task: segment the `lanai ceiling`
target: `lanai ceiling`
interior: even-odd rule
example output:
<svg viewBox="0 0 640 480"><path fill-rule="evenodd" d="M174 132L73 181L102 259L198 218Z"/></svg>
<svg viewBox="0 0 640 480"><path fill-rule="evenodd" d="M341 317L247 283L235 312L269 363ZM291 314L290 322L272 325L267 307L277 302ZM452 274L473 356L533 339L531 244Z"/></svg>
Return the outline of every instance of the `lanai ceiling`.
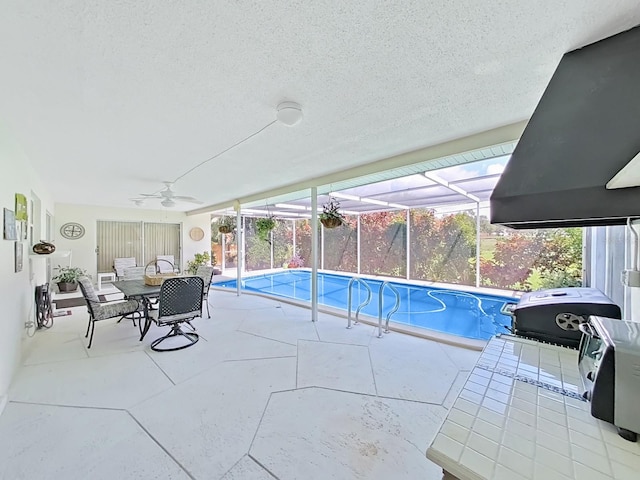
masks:
<svg viewBox="0 0 640 480"><path fill-rule="evenodd" d="M251 1L119 2L69 0L62 2L4 0L0 9L0 125L16 158L2 158L3 169L26 158L48 183L57 202L133 207L132 198L162 190L162 182L177 180L173 190L215 206L257 194L526 120L533 111L563 53L640 24L640 7L637 0L492 1L458 1L350 2L321 0L312 2ZM275 121L277 104L286 100L300 103L305 118L291 128ZM173 208L187 211L202 207L180 202ZM157 200L144 202L148 208L162 208ZM247 140L223 154L216 156L249 136Z"/></svg>

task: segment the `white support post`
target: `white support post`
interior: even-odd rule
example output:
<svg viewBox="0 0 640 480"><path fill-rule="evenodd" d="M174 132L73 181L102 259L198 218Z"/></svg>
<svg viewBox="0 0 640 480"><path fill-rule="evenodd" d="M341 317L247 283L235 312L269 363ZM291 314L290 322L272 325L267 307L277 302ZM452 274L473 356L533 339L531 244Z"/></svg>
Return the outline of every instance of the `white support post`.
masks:
<svg viewBox="0 0 640 480"><path fill-rule="evenodd" d="M236 227L236 243L237 257L236 261L237 265L237 296L241 296L241 285L242 269L242 265L244 254L244 226L243 219L241 213L241 208L239 204L236 207Z"/></svg>
<svg viewBox="0 0 640 480"><path fill-rule="evenodd" d="M312 269L311 282L311 306L312 320L313 322L317 321L318 313L318 284L317 280L318 260L318 223L317 200L317 187L311 187L311 227L312 231L311 242Z"/></svg>
<svg viewBox="0 0 640 480"><path fill-rule="evenodd" d="M480 250L481 246L480 233L480 204L478 201L476 204L476 285L474 286L479 287L480 285L480 257L481 259Z"/></svg>
<svg viewBox="0 0 640 480"><path fill-rule="evenodd" d="M358 214L357 217L357 274L360 275L361 269L361 229L360 214Z"/></svg>
<svg viewBox="0 0 640 480"><path fill-rule="evenodd" d="M320 226L320 269L325 269L324 260L324 251L325 235L324 237L325 232L324 225L323 227L321 223Z"/></svg>
<svg viewBox="0 0 640 480"><path fill-rule="evenodd" d="M410 211L408 208L406 211L406 279L409 280L410 278L410 267L411 263L410 252L410 245L411 245L410 241L411 237L410 233L411 229L410 218Z"/></svg>

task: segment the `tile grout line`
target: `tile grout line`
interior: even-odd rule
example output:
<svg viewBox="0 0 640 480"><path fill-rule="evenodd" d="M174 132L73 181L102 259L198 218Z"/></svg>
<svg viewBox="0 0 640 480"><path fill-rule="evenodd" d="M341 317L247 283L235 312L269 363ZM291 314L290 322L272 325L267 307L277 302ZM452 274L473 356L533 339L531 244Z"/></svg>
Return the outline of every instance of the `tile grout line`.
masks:
<svg viewBox="0 0 640 480"><path fill-rule="evenodd" d="M271 476L276 480L280 480L280 477L277 476L267 468L258 460L250 454L248 452L247 456L263 469Z"/></svg>
<svg viewBox="0 0 640 480"><path fill-rule="evenodd" d="M150 432L146 429L138 419L127 410L125 410L127 413L133 420L148 436L155 443L164 451L166 455L170 457L192 480L196 480L196 479L182 463L175 458Z"/></svg>
<svg viewBox="0 0 640 480"><path fill-rule="evenodd" d="M369 347L367 345L367 350L370 363L370 368L372 376L374 387L374 391L375 389L376 396L379 396L379 391L378 393L376 378L373 365L373 361L371 357L371 352Z"/></svg>
<svg viewBox="0 0 640 480"><path fill-rule="evenodd" d="M152 362L164 375L172 384L174 387L176 384L164 370L151 356L146 350L143 350L145 354Z"/></svg>

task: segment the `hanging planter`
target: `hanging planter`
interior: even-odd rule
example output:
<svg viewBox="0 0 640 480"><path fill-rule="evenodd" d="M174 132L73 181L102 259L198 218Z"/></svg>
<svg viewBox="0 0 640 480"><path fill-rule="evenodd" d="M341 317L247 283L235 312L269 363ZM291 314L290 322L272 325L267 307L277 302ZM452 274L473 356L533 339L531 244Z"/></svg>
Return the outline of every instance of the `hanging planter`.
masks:
<svg viewBox="0 0 640 480"><path fill-rule="evenodd" d="M275 218L272 216L265 218L258 218L255 223L256 229L256 234L258 238L264 241L269 241L269 236L271 231L275 228L276 224Z"/></svg>
<svg viewBox="0 0 640 480"><path fill-rule="evenodd" d="M228 216L222 216L218 222L218 231L221 233L226 234L230 233L234 230L235 226L235 218Z"/></svg>
<svg viewBox="0 0 640 480"><path fill-rule="evenodd" d="M340 205L338 201L334 198L330 198L330 201L326 204L323 205L323 212L319 216L320 221L324 227L330 229L338 227L347 222L346 220L339 210Z"/></svg>

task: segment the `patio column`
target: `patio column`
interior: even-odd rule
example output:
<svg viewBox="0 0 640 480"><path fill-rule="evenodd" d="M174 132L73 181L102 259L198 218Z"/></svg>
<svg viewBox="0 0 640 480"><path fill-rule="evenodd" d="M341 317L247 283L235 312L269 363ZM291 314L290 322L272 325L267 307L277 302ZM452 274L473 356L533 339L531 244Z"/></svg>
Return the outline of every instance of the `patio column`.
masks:
<svg viewBox="0 0 640 480"><path fill-rule="evenodd" d="M358 214L357 217L357 227L356 231L357 235L357 274L360 275L361 267L361 229L360 214Z"/></svg>
<svg viewBox="0 0 640 480"><path fill-rule="evenodd" d="M312 270L311 281L311 308L312 320L313 322L317 321L318 311L317 271L318 267L318 223L317 200L317 187L311 187L311 227L312 231L311 244Z"/></svg>
<svg viewBox="0 0 640 480"><path fill-rule="evenodd" d="M241 288L242 266L243 261L244 257L244 226L243 219L241 213L241 207L238 201L235 206L237 218L236 219L236 229L237 265L237 296L241 296Z"/></svg>
<svg viewBox="0 0 640 480"><path fill-rule="evenodd" d="M406 211L406 279L409 280L410 278L410 268L411 264L410 253L410 236L411 238L410 231L411 226L410 223L410 211L408 208Z"/></svg>
<svg viewBox="0 0 640 480"><path fill-rule="evenodd" d="M474 286L479 287L480 285L480 248L481 244L480 235L480 203L476 201L476 285Z"/></svg>

